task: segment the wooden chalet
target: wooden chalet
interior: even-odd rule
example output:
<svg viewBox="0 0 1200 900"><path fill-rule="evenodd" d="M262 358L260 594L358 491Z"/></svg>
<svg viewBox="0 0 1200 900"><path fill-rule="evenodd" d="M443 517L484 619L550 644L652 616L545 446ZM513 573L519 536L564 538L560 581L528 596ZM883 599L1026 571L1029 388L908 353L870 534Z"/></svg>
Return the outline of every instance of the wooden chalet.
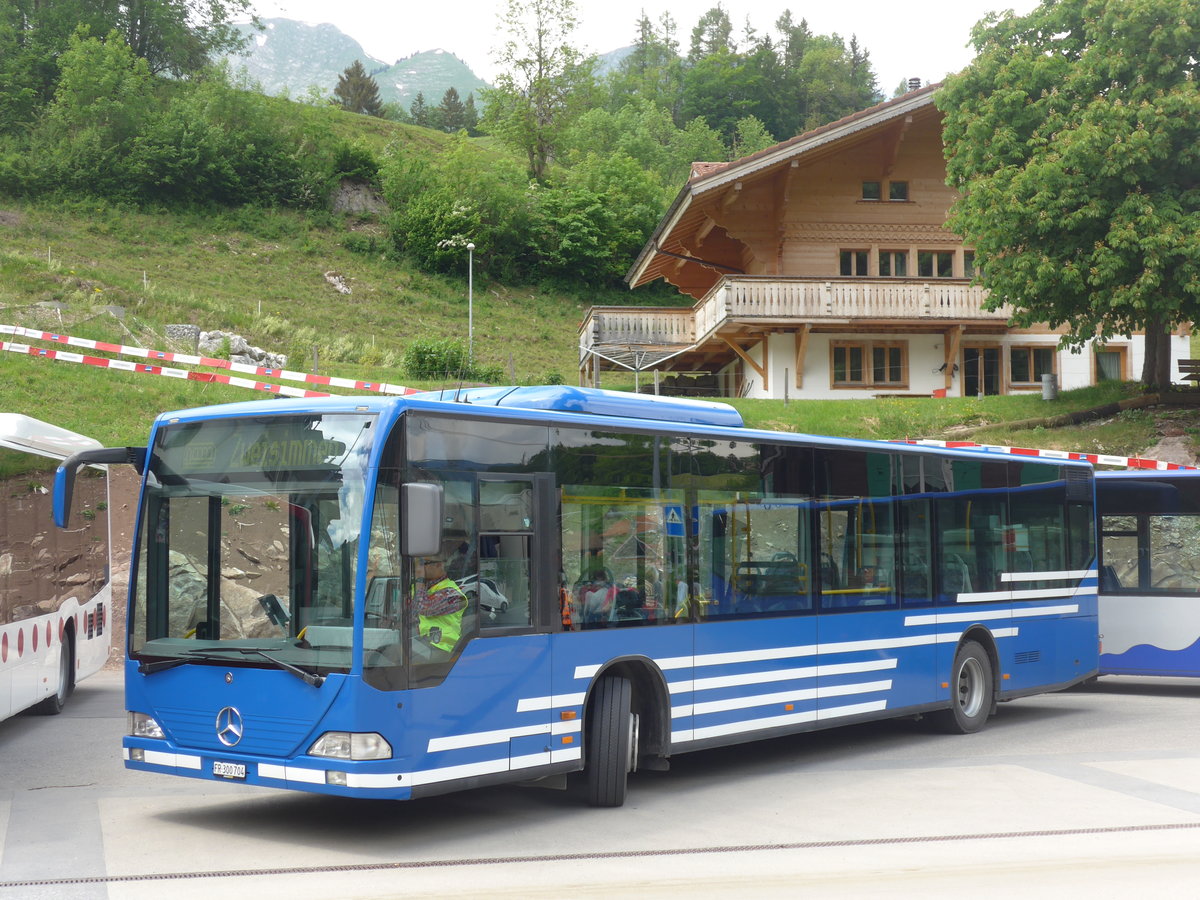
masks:
<svg viewBox="0 0 1200 900"><path fill-rule="evenodd" d="M602 370L632 369L670 393L777 398L785 397L964 396L1042 390L1044 374L1065 389L1139 375L1141 363L1141 337L1122 338L1074 352L1057 348L1059 335L1048 328L1010 328L1008 309L984 310L985 290L974 282L974 253L944 223L957 194L946 185L941 116L933 101L936 85L916 90L731 163L698 163L625 278L633 289L660 277L696 300L690 307L591 307L580 329L580 384L599 384ZM1172 338L1173 360L1188 356L1188 337L1182 333Z"/></svg>

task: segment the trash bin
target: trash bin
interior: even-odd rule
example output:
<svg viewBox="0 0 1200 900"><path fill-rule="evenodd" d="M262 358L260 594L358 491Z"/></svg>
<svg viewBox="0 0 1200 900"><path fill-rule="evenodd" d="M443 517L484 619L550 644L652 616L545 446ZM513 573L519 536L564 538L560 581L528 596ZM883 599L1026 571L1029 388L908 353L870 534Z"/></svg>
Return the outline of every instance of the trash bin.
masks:
<svg viewBox="0 0 1200 900"><path fill-rule="evenodd" d="M1057 399L1058 393L1058 387L1057 376L1054 374L1045 374L1041 376L1042 384L1042 400L1053 400Z"/></svg>

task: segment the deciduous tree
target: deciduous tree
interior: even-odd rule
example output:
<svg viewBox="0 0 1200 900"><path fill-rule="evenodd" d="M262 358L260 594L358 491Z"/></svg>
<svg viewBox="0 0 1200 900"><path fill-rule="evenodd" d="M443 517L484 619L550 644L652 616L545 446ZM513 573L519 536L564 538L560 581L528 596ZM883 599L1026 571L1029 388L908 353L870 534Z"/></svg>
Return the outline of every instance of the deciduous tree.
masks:
<svg viewBox="0 0 1200 900"><path fill-rule="evenodd" d="M973 30L977 59L939 92L937 101L944 114L948 181L961 195L952 212L951 224L975 250L992 306L1011 303L1018 326L1041 322L1066 329L1065 344L1079 346L1087 340L1147 330L1147 364L1142 374L1145 384L1166 384L1170 377L1166 335L1172 326L1200 319L1200 67L1200 4L1195 0L1060 0L1045 3L1026 16L987 17Z"/></svg>
<svg viewBox="0 0 1200 900"><path fill-rule="evenodd" d="M573 0L510 0L502 20L509 36L497 57L502 69L494 88L484 91L486 106L480 128L527 156L530 176L537 180L543 179L563 128L591 102L594 89L594 58L585 56L570 43L577 24Z"/></svg>

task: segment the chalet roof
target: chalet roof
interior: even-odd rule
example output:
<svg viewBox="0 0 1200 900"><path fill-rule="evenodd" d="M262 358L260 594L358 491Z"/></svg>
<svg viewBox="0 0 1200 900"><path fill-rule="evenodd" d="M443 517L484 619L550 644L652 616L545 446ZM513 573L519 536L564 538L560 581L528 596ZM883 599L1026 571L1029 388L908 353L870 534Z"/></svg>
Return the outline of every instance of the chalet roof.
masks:
<svg viewBox="0 0 1200 900"><path fill-rule="evenodd" d="M663 240L682 224L687 227L693 201L701 196L808 154L859 135L863 132L885 126L918 110L932 106L935 92L941 83L927 86L845 117L729 163L693 162L690 176L624 278L632 288L647 283L661 274L653 263L663 264L680 257L662 248Z"/></svg>
<svg viewBox="0 0 1200 900"><path fill-rule="evenodd" d="M690 181L698 178L702 178L733 165L731 162L694 162L691 167Z"/></svg>

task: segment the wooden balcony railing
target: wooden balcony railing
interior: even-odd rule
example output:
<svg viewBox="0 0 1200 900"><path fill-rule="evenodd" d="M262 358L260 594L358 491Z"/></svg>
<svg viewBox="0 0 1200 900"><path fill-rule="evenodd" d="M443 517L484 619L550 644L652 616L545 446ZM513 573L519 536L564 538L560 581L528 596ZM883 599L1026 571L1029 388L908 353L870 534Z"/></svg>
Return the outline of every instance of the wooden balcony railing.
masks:
<svg viewBox="0 0 1200 900"><path fill-rule="evenodd" d="M894 320L928 324L932 320L1005 322L1012 316L1008 306L992 311L982 309L987 291L962 279L927 280L887 278L816 278L760 276L726 276L691 308L594 307L581 328L581 354L596 344L634 344L689 346L702 342L728 322L759 319L782 323L817 323L828 321Z"/></svg>

